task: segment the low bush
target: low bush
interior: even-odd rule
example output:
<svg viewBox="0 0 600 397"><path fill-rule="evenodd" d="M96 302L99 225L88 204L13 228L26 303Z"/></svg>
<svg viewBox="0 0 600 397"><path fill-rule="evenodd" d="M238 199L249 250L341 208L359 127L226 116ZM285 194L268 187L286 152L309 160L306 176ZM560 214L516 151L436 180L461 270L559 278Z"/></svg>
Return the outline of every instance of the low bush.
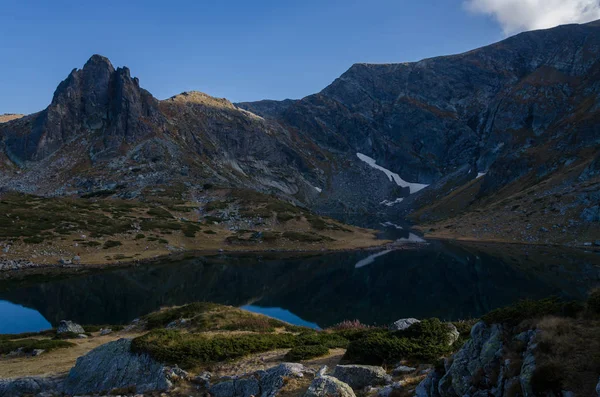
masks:
<svg viewBox="0 0 600 397"><path fill-rule="evenodd" d="M173 217L170 212L162 208L158 207L153 207L155 208L150 208L147 212L148 215L159 218L171 218Z"/></svg>
<svg viewBox="0 0 600 397"><path fill-rule="evenodd" d="M173 321L184 318L192 318L208 311L214 310L216 308L220 305L206 302L196 302L187 305L175 308L171 308L152 313L151 313L141 318L147 322L147 328L150 329L157 328L165 326Z"/></svg>
<svg viewBox="0 0 600 397"><path fill-rule="evenodd" d="M513 305L496 309L483 316L482 320L489 324L497 323L506 324L514 326L519 324L523 321L529 319L538 318L550 315L559 315L563 314L566 304L555 297L552 297L536 301L530 300L523 300L518 302Z"/></svg>
<svg viewBox="0 0 600 397"><path fill-rule="evenodd" d="M200 334L184 333L177 330L160 329L152 331L145 335L134 339L131 346L133 352L145 352L158 361L173 364L177 364L185 368L189 368L201 364L233 359L245 356L249 354L263 352L283 348L292 348L295 343L295 336L289 333L275 334L247 334L231 336L218 336L208 337Z"/></svg>
<svg viewBox="0 0 600 397"><path fill-rule="evenodd" d="M325 346L321 345L305 345L293 347L285 356L286 361L295 362L310 359L323 356L329 353L329 349Z"/></svg>
<svg viewBox="0 0 600 397"><path fill-rule="evenodd" d="M317 234L312 233L308 233L289 231L285 231L282 236L287 239L291 241L304 242L315 243L313 242L334 241L331 238Z"/></svg>
<svg viewBox="0 0 600 397"><path fill-rule="evenodd" d="M123 244L119 241L111 240L107 240L104 244L103 248L106 249L108 249L120 246Z"/></svg>
<svg viewBox="0 0 600 397"><path fill-rule="evenodd" d="M593 290L590 294L587 302L587 306L591 313L600 314L600 288L598 288Z"/></svg>
<svg viewBox="0 0 600 397"><path fill-rule="evenodd" d="M73 343L61 340L47 339L22 339L20 340L0 340L0 354L7 354L20 349L25 353L31 353L33 350L40 349L47 351L55 350L59 348L67 348L75 345Z"/></svg>
<svg viewBox="0 0 600 397"><path fill-rule="evenodd" d="M428 319L420 322L403 331L391 331L383 329L376 329L372 331L367 331L365 336L357 338L350 343L343 360L357 363L379 365L386 363L395 363L404 359L435 360L443 355L451 352L452 348L448 345L449 337L447 325L437 319Z"/></svg>

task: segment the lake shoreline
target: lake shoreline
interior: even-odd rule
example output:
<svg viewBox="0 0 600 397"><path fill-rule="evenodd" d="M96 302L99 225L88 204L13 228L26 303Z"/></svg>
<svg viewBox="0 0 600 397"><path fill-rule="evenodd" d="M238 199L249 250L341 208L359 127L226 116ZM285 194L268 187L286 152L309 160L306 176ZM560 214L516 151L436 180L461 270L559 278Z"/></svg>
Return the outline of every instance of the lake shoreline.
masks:
<svg viewBox="0 0 600 397"><path fill-rule="evenodd" d="M399 244L389 240L373 240L380 243L372 246L350 248L310 249L265 249L261 250L251 249L244 250L234 249L227 249L189 250L178 252L174 252L153 257L129 261L100 263L35 263L25 260L0 260L0 280L7 280L20 277L34 275L54 275L76 273L83 271L94 271L127 268L154 264L161 261L172 262L199 257L209 257L223 255L233 255L237 256L252 255L263 255L281 258L295 258L344 252L366 252L382 250L395 250L418 249L428 243L405 243ZM12 268L2 267L2 263L18 262Z"/></svg>

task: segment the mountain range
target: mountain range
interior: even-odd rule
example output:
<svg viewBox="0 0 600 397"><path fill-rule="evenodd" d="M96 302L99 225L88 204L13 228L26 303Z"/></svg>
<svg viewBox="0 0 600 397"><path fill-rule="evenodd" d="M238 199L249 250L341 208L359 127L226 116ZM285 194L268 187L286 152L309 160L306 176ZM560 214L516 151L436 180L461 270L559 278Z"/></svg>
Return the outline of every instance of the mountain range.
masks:
<svg viewBox="0 0 600 397"><path fill-rule="evenodd" d="M198 92L185 92L165 100L155 99L125 67L115 69L107 58L94 54L81 69L74 69L56 90L49 106L41 112L21 117L16 116L0 118L0 188L5 191L17 191L46 196L83 195L100 192L123 198L143 200L146 187L176 183L185 186L185 195L192 201L198 189L206 184L247 188L271 194L312 210L348 222L371 226L380 222L410 220L429 236L454 238L579 245L593 245L600 235L600 21L523 33L486 47L460 54L394 64L356 64L319 93L297 100L234 103Z"/></svg>

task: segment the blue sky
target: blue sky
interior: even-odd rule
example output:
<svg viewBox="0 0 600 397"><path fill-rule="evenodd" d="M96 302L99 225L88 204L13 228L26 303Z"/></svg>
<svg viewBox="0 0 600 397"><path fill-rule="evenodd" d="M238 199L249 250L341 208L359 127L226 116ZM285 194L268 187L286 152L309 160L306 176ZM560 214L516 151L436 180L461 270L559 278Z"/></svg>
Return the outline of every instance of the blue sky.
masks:
<svg viewBox="0 0 600 397"><path fill-rule="evenodd" d="M98 53L108 57L115 66L128 66L144 87L161 100L186 90L197 90L235 101L270 99L299 98L322 89L356 62L402 62L465 51L503 39L507 32L491 10L469 11L462 0L322 0L284 1L280 0L230 1L204 0L130 1L2 0L0 21L0 112L31 113L47 106L57 85L74 68L80 68L92 54Z"/></svg>

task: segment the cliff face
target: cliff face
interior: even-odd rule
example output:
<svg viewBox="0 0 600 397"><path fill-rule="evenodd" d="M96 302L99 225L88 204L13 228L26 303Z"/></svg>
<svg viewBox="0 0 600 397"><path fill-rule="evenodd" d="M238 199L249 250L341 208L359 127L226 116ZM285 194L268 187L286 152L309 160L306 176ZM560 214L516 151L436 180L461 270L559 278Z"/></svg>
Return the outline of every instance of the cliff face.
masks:
<svg viewBox="0 0 600 397"><path fill-rule="evenodd" d="M412 219L431 224L486 208L534 187L536 198L560 194L559 205L573 207L573 214L559 208L554 224L563 225L575 216L594 223L600 215L592 203L598 194L599 123L600 22L522 33L498 43L466 53L401 64L356 64L321 92L299 100L269 101L235 104L199 93L185 93L163 101L153 98L125 68L115 69L105 57L93 56L81 70L74 70L59 86L49 107L40 113L0 124L0 185L6 188L46 194L77 194L119 185L125 198L138 196L146 186L177 180L192 186L205 183L247 187L276 194L346 220L366 221L365 214L374 219L397 220L416 210ZM470 234L464 227L458 234ZM523 228L529 223L519 218ZM464 193L457 203L457 192Z"/></svg>

